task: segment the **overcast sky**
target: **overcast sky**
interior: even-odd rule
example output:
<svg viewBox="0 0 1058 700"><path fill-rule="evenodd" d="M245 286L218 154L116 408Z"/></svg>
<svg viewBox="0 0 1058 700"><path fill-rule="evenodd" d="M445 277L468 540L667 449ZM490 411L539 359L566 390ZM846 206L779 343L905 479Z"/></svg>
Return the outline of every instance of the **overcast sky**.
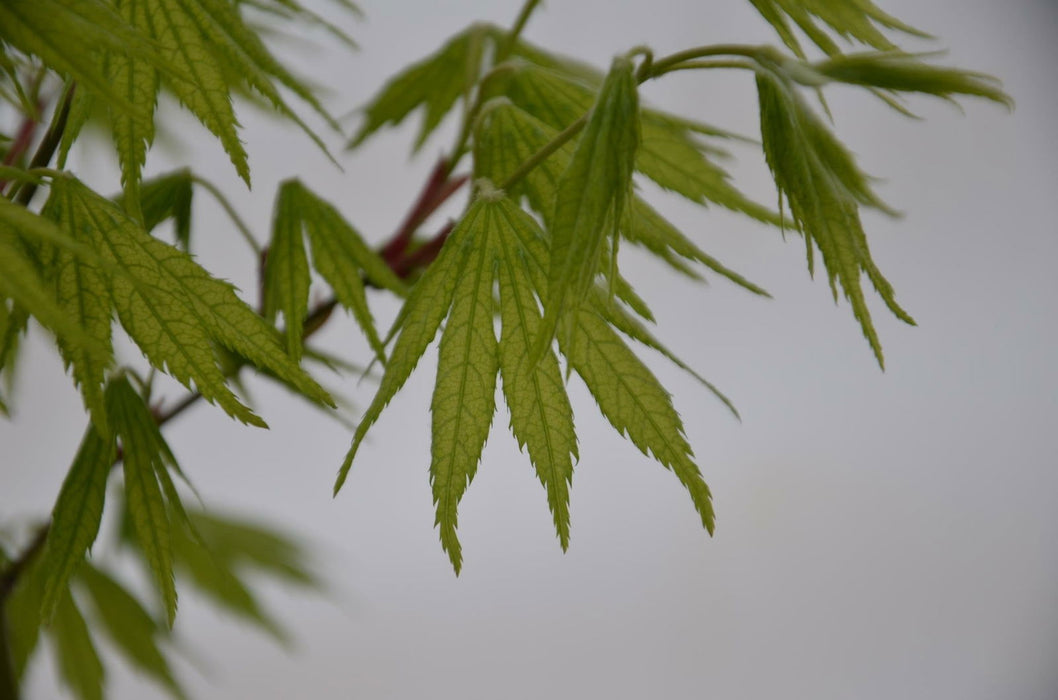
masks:
<svg viewBox="0 0 1058 700"><path fill-rule="evenodd" d="M656 310L661 338L735 400L743 423L679 371L651 357L651 365L673 394L718 509L718 533L709 539L678 480L613 433L576 377L570 382L582 452L572 491L572 546L563 555L555 538L544 492L508 432L503 408L459 514L465 569L457 580L436 538L428 479L429 398L434 379L432 352L373 430L339 498L330 499L333 477L349 444L350 430L263 385L251 384L270 432L240 426L202 405L165 430L171 445L208 505L272 519L312 541L335 594L321 600L268 585L264 598L295 634L294 653L225 618L187 589L182 590L177 635L209 669L208 678L181 662L179 672L195 698L636 698L1045 700L1058 696L1058 416L1056 231L1058 10L1050 0L887 0L882 7L942 40L907 44L913 50L948 47L944 61L1000 76L1018 104L1013 116L993 104L965 102L965 114L936 99L912 102L925 121L910 121L851 88L829 92L838 132L904 219L864 216L875 259L920 327L907 328L870 299L889 368L880 372L846 304L833 305L825 280L808 278L801 240L727 214L693 207L647 188L654 202L709 252L770 290L776 299L759 300L718 280L701 288L632 253L622 259L623 270ZM296 174L334 203L374 242L392 232L435 158L451 143L452 123L410 161L411 130L387 131L358 152L341 156L344 174L329 166L307 139L242 108L255 189L244 192L216 142L199 129L183 149L151 157L154 172L185 161L226 187L263 240L277 182ZM604 66L614 54L645 43L660 53L713 42L776 42L745 0L551 1L532 19L526 38ZM364 102L391 73L476 19L510 23L517 1L365 2L366 22L350 26L362 51L289 52L296 65L335 90L326 103L340 114ZM0 424L5 463L0 512L3 526L47 513L82 432L80 405L47 345L31 342L14 423ZM757 105L749 76L680 76L646 86L650 103L754 136ZM253 290L252 269L241 243L217 210L201 197L195 251L215 272ZM742 187L764 202L775 201L758 154L746 147L733 168ZM114 698L161 698L152 685L111 665ZM366 358L366 344L343 322L322 334L328 348ZM52 665L36 659L27 696L46 699L55 693ZM328 378L363 410L373 385ZM74 163L85 177L104 171L87 151ZM396 306L382 295L371 299L386 327Z"/></svg>

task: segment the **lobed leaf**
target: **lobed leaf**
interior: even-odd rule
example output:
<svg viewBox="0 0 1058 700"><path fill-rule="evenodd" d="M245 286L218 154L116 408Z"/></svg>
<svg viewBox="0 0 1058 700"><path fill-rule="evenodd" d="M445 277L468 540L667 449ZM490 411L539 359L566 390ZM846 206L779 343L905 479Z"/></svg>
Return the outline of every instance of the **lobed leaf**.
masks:
<svg viewBox="0 0 1058 700"><path fill-rule="evenodd" d="M530 355L533 339L537 336L542 319L535 295L537 288L533 281L524 249L526 244L543 246L544 234L533 220L505 198L495 205L498 228L494 235L498 256L498 273L502 329L499 347L499 368L502 379L504 397L510 412L510 427L521 448L526 449L546 493L562 550L568 549L570 534L569 494L573 471L573 462L578 456L572 411L555 354L549 350L540 362L531 362Z"/></svg>
<svg viewBox="0 0 1058 700"><path fill-rule="evenodd" d="M479 220L482 207L473 204L453 230L437 257L410 290L402 308L388 335L396 338L377 392L355 432L351 446L339 471L334 490L335 495L344 483L359 447L371 426L376 422L387 405L402 387L434 338L441 323L448 314L461 275L483 223Z"/></svg>
<svg viewBox="0 0 1058 700"><path fill-rule="evenodd" d="M544 346L549 345L561 320L579 301L591 286L600 268L603 245L609 223L615 234L632 185L632 171L639 139L638 102L633 63L627 58L619 58L614 61L575 149L569 165L559 182L550 229L550 262L547 297L540 334L534 347L534 357L540 357Z"/></svg>
<svg viewBox="0 0 1058 700"><path fill-rule="evenodd" d="M51 620L62 597L68 594L69 585L98 534L105 500L107 479L116 456L116 446L113 439L103 438L91 424L86 432L61 488L52 512L51 524L42 556L41 567L43 582L41 617L45 620Z"/></svg>
<svg viewBox="0 0 1058 700"><path fill-rule="evenodd" d="M490 34L490 28L484 25L473 25L450 39L436 52L409 67L390 80L372 99L364 109L365 116L363 124L349 144L349 148L355 148L386 124L397 125L410 113L420 107L424 109L423 120L415 145L417 151L460 97L466 95L476 83L479 75L485 40Z"/></svg>
<svg viewBox="0 0 1058 700"><path fill-rule="evenodd" d="M87 625L68 590L59 599L52 624L48 629L57 662L60 678L80 700L103 700L104 670Z"/></svg>
<svg viewBox="0 0 1058 700"><path fill-rule="evenodd" d="M139 545L151 570L155 584L160 594L170 628L175 620L177 597L173 572L173 551L171 527L164 497L158 479L158 471L167 469L157 443L161 439L153 420L149 421L154 428L148 430L140 415L147 410L139 396L124 377L110 383L107 392L108 413L121 442L123 453L123 467L127 510Z"/></svg>
<svg viewBox="0 0 1058 700"><path fill-rule="evenodd" d="M764 152L781 196L787 197L795 223L802 232L808 245L810 266L812 245L820 249L835 299L840 285L880 365L885 367L881 346L872 322L860 284L860 274L866 274L885 303L898 318L913 325L913 319L896 304L892 289L872 260L858 212L858 201L877 202L847 151L811 111L788 82L773 72L761 71L757 78Z"/></svg>
<svg viewBox="0 0 1058 700"><path fill-rule="evenodd" d="M159 647L158 638L164 631L131 593L105 572L91 565L87 565L81 569L79 579L84 585L94 607L95 617L120 652L135 667L146 674L163 687L176 699L187 698L174 676L167 660Z"/></svg>
<svg viewBox="0 0 1058 700"><path fill-rule="evenodd" d="M482 203L473 227L468 227L458 242L472 249L452 299L451 310L440 343L436 385L431 402L432 426L430 477L437 511L435 522L439 527L442 547L449 555L457 576L462 564L461 548L456 533L458 504L475 472L495 411L495 389L498 366L497 345L493 325L494 303L493 295L494 271L491 233L494 228L492 207Z"/></svg>
<svg viewBox="0 0 1058 700"><path fill-rule="evenodd" d="M264 315L274 323L278 312L282 312L284 318L287 353L295 359L300 359L303 346L303 323L306 316L311 279L303 239L301 214L296 196L289 187L281 186L276 198L271 239L268 250L263 282L264 296Z"/></svg>
<svg viewBox="0 0 1058 700"><path fill-rule="evenodd" d="M558 335L560 346L570 365L584 381L603 414L617 431L628 438L646 455L651 455L664 466L672 471L688 490L705 528L712 534L714 527L714 517L709 490L701 476L686 439L682 422L672 405L669 395L654 376L616 334L605 319L589 308L583 308L577 313L576 322L567 333Z"/></svg>

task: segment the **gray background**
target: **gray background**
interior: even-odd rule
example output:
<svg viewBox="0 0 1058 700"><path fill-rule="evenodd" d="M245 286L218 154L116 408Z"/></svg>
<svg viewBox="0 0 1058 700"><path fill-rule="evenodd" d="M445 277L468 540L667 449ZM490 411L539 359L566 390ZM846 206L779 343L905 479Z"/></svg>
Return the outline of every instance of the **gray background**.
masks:
<svg viewBox="0 0 1058 700"><path fill-rule="evenodd" d="M1055 73L1058 11L1048 0L888 0L884 9L942 37L949 63L997 74L1018 102L1012 117L994 105L967 101L965 115L937 99L912 102L925 121L908 121L851 88L829 92L838 130L904 220L864 217L876 259L921 327L907 328L870 300L890 368L880 373L846 305L833 306L825 281L808 279L801 241L720 211L704 211L663 195L653 200L708 251L773 292L774 301L759 300L721 281L703 289L632 253L622 259L623 269L657 310L660 337L734 398L745 420L738 425L708 393L662 361L651 364L674 395L718 508L718 535L708 538L677 479L613 434L576 378L571 384L582 455L572 489L573 545L564 556L555 539L543 492L498 413L482 466L460 509L465 572L456 580L437 540L427 477L432 351L374 429L340 497L330 499L332 479L349 443L349 430L262 384L251 383L271 432L242 428L204 405L166 429L171 445L208 505L267 517L312 541L333 592L322 599L264 585L264 599L295 634L293 653L223 616L184 587L176 632L205 676L183 661L178 669L195 698L775 698L936 698L1045 700L1058 694L1058 495L1055 344L1058 241L1053 211L1058 174ZM332 201L373 241L382 241L396 225L436 156L451 143L452 123L409 162L410 129L384 133L357 153L341 155L344 175L328 165L306 139L244 107L240 112L255 181L252 194L242 190L218 145L200 128L151 156L151 171L187 161L234 193L237 205L264 239L276 182L296 174ZM611 55L643 42L661 53L710 42L776 42L749 4L741 0L630 2L550 2L531 21L526 38L605 66ZM294 64L335 90L326 101L338 113L362 103L388 75L475 19L510 23L517 2L365 2L368 22L350 27L363 46L358 56L287 45ZM20 388L17 420L0 424L5 473L0 508L4 527L47 513L83 428L80 404L46 343L33 341ZM682 75L644 89L651 103L752 135L757 127L752 79L745 75ZM252 265L218 208L199 197L195 250L213 271L253 290ZM746 147L733 168L743 188L769 204L775 199L759 156ZM111 698L155 698L158 690L111 664ZM328 347L366 358L365 345L344 320L321 335ZM31 669L28 698L55 695L53 663L41 654ZM115 176L90 147L74 156L82 177ZM363 409L374 386L328 378ZM382 296L372 299L381 325L388 325L396 306Z"/></svg>

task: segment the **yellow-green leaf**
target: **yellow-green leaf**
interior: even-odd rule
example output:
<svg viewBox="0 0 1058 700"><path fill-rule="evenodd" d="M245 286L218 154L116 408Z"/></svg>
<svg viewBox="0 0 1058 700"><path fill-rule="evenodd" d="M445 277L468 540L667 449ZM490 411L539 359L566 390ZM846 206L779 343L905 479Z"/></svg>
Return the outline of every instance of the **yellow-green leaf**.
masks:
<svg viewBox="0 0 1058 700"><path fill-rule="evenodd" d="M562 318L578 305L599 272L608 223L615 233L632 186L632 173L639 138L638 101L633 64L629 58L617 58L602 87L587 124L580 137L569 165L560 180L555 203L555 214L550 223L550 265L543 323L534 350L534 357L541 357L543 347L549 345Z"/></svg>
<svg viewBox="0 0 1058 700"><path fill-rule="evenodd" d="M555 355L550 349L539 363L530 359L531 346L542 322L523 241L543 243L543 233L533 219L505 199L494 204L497 229L493 234L498 255L498 272L502 328L499 349L499 364L504 396L510 412L510 427L520 446L528 451L530 459L546 492L555 527L563 550L568 548L570 533L569 492L573 471L573 462L578 456L572 411Z"/></svg>
<svg viewBox="0 0 1058 700"><path fill-rule="evenodd" d="M151 435L142 431L142 425L136 414L142 409L142 400L124 377L110 383L107 392L108 413L122 444L126 505L137 541L150 568L164 607L169 625L172 626L176 614L177 596L173 574L172 534L165 501L158 480L156 463L161 460Z"/></svg>
<svg viewBox="0 0 1058 700"><path fill-rule="evenodd" d="M111 576L91 565L87 565L81 569L79 577L89 595L95 611L95 617L122 655L133 665L161 685L175 698L181 699L187 697L173 675L167 659L159 647L158 638L163 631L135 597Z"/></svg>
<svg viewBox="0 0 1058 700"><path fill-rule="evenodd" d="M714 527L714 517L709 489L702 478L685 437L682 421L672 405L669 394L649 370L616 334L604 318L590 308L581 308L569 333L559 335L560 346L571 366L583 380L597 402L602 413L619 433L626 436L645 454L651 455L664 466L673 471L689 492L704 527L712 534Z"/></svg>
<svg viewBox="0 0 1058 700"><path fill-rule="evenodd" d="M440 342L437 377L431 405L432 427L430 475L437 512L435 524L439 526L441 543L458 575L462 564L461 547L456 534L458 504L475 472L495 411L495 389L498 366L497 343L493 327L494 305L493 291L494 273L490 235L494 225L492 219L496 214L488 203L483 202L474 227L468 229L467 240L458 240L472 249L452 300L451 311Z"/></svg>
<svg viewBox="0 0 1058 700"><path fill-rule="evenodd" d="M48 630L56 657L60 677L79 700L103 700L104 670L87 625L67 588L59 600L53 621Z"/></svg>
<svg viewBox="0 0 1058 700"><path fill-rule="evenodd" d="M81 565L98 533L104 505L107 479L116 455L116 447L113 439L103 439L91 424L86 432L61 488L53 510L51 524L42 558L41 569L44 579L41 615L45 619L51 619L62 596L66 594L71 579Z"/></svg>
<svg viewBox="0 0 1058 700"><path fill-rule="evenodd" d="M269 245L264 275L264 311L267 318L274 323L279 312L283 313L288 354L295 359L300 359L302 352L303 323L306 316L311 278L303 240L301 211L291 188L281 186L276 198L271 239Z"/></svg>

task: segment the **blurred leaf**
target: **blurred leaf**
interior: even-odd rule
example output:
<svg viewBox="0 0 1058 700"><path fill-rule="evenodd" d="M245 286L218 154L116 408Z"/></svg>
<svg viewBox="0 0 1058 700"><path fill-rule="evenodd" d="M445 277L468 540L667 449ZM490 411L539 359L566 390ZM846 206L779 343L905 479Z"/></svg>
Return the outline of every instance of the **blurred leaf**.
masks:
<svg viewBox="0 0 1058 700"><path fill-rule="evenodd" d="M84 619L68 590L59 598L52 624L48 629L48 634L53 646L57 660L60 678L80 700L103 700L104 669Z"/></svg>
<svg viewBox="0 0 1058 700"><path fill-rule="evenodd" d="M150 616L137 599L120 584L103 571L87 564L80 571L79 578L89 595L96 613L95 617L120 652L135 667L149 676L168 691L175 698L182 699L187 697L173 675L169 664L158 643L158 637L165 634L164 629Z"/></svg>
<svg viewBox="0 0 1058 700"><path fill-rule="evenodd" d="M103 438L90 423L62 486L52 513L52 519L41 561L41 570L44 577L42 619L51 620L62 596L66 595L70 581L84 560L98 533L105 501L107 479L116 455L116 446L112 438Z"/></svg>

